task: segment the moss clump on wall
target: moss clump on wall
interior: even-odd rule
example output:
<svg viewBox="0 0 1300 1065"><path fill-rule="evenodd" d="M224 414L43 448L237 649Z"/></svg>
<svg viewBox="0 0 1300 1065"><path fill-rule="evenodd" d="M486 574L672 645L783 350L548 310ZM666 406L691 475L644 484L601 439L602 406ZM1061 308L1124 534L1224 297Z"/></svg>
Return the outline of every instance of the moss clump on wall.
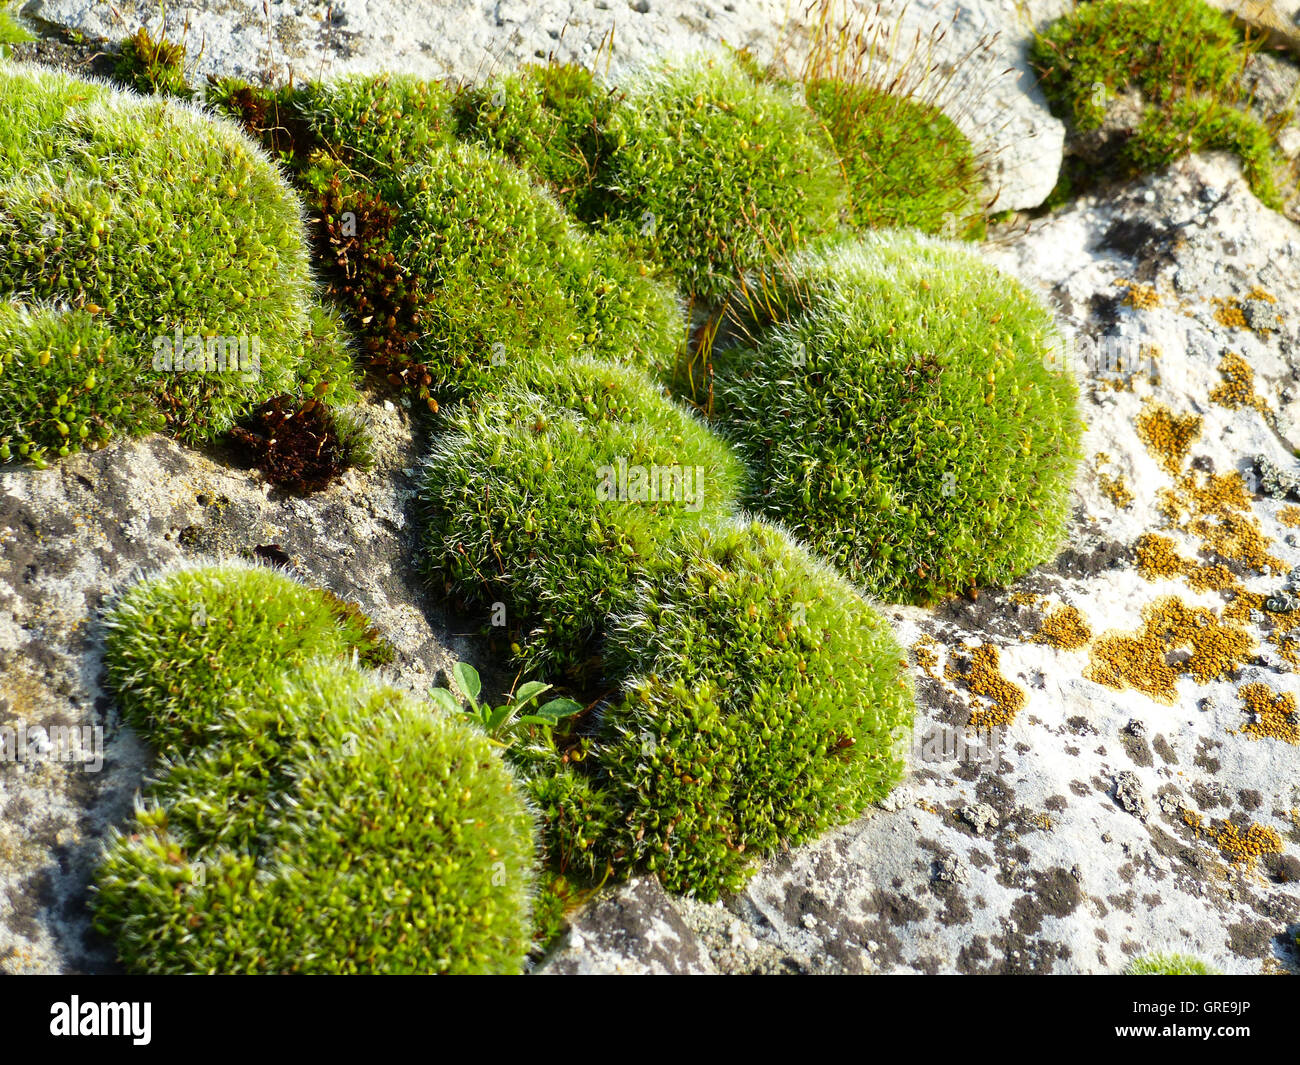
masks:
<svg viewBox="0 0 1300 1065"><path fill-rule="evenodd" d="M874 595L890 601L929 601L985 584L1001 584L1053 556L1064 532L1081 431L1075 380L1055 359L1062 350L1051 315L1031 294L961 245L908 233L883 231L854 242L806 252L737 299L753 341L718 355L715 400L718 419L751 468L748 505L785 523Z"/></svg>
<svg viewBox="0 0 1300 1065"><path fill-rule="evenodd" d="M1218 971L1199 959L1185 954L1151 954L1133 960L1125 971L1125 975L1221 975Z"/></svg>
<svg viewBox="0 0 1300 1065"><path fill-rule="evenodd" d="M603 713L595 752L600 784L621 811L604 843L619 865L654 870L670 890L709 899L741 885L765 853L810 839L829 826L850 820L888 792L902 774L914 705L904 654L887 623L844 580L776 528L761 522L740 521L691 533L679 549L679 561L671 570L641 585L634 605L613 624L610 653L627 679L621 693Z"/></svg>
<svg viewBox="0 0 1300 1065"><path fill-rule="evenodd" d="M787 88L758 82L731 58L699 57L675 66L665 64L644 69L622 86L622 95L605 128L607 154L601 184L605 190L603 226L621 237L633 253L659 263L688 294L708 302L723 297L739 274L763 264L805 240L836 228L847 202L845 183L828 137L811 112Z"/></svg>
<svg viewBox="0 0 1300 1065"><path fill-rule="evenodd" d="M0 293L9 340L0 391L0 445L28 459L160 425L187 443L211 441L256 403L279 392L301 392L300 370L312 382L348 388L352 370L346 352L319 340L312 323L312 286L298 201L275 167L235 128L165 97L140 98L48 71L0 62ZM74 429L63 414L69 406L93 411ZM84 343L88 316L107 343ZM111 387L114 393L102 400L87 394ZM143 405L153 405L151 417L135 418ZM63 371L63 382L53 379L50 367Z"/></svg>
<svg viewBox="0 0 1300 1065"><path fill-rule="evenodd" d="M1165 165L1189 153L1217 148L1238 153L1253 191L1268 206L1281 210L1282 198L1277 187L1280 170L1273 134L1248 108L1248 95L1239 80L1251 48L1228 15L1199 0L1096 0L1060 18L1034 40L1030 54L1050 103L1081 135L1102 127L1114 98L1132 89L1140 90L1142 114L1136 127L1113 139L1105 159L1068 167L1067 178L1078 192L1080 183L1107 174L1129 176Z"/></svg>
<svg viewBox="0 0 1300 1065"><path fill-rule="evenodd" d="M636 577L657 565L679 532L727 513L738 489L739 466L725 445L643 374L593 359L557 365L541 364L499 377L499 387L476 404L463 404L448 417L426 463L421 489L425 567L438 590L480 608L503 602L525 666L558 681L557 670L589 674L604 617L628 600Z"/></svg>
<svg viewBox="0 0 1300 1065"><path fill-rule="evenodd" d="M961 238L982 238L985 226L981 200L982 182L971 143L950 118L932 104L887 92L869 85L829 79L811 81L804 87L808 104L827 126L848 178L852 201L851 219L858 228L914 228L926 233Z"/></svg>
<svg viewBox="0 0 1300 1065"><path fill-rule="evenodd" d="M531 816L512 777L484 736L356 670L334 664L312 663L299 673L282 674L232 722L208 735L208 750L165 771L157 790L138 808L128 832L113 833L95 877L95 925L115 939L121 960L134 972L157 973L504 973L520 971L528 947L534 858ZM231 821L212 817L212 810L234 810L239 831L222 833ZM264 636L259 622L243 634L254 641ZM241 793L251 774L261 786Z"/></svg>

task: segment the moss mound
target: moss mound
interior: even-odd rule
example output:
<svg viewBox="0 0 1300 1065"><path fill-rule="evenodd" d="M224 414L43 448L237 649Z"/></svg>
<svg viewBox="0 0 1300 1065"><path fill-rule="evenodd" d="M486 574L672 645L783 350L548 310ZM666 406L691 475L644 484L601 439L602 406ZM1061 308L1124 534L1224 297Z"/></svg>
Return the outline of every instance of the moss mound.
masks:
<svg viewBox="0 0 1300 1065"><path fill-rule="evenodd" d="M980 238L985 230L981 198L982 184L972 146L954 122L938 108L921 100L890 94L866 84L819 78L805 85L807 103L825 124L848 176L852 202L851 218L858 228L914 228L926 233L965 238Z"/></svg>
<svg viewBox="0 0 1300 1065"><path fill-rule="evenodd" d="M55 73L0 63L0 299L10 306L3 316L8 341L0 387L0 444L29 459L161 425L188 443L212 440L254 404L278 392L301 392L299 372L305 358L317 380L348 382L352 369L344 351L316 348L311 327L312 290L298 202L277 169L235 128L162 96L143 99ZM68 408L87 415L74 426L63 415ZM155 407L154 417L133 418L145 404ZM86 344L91 325L100 339ZM112 386L111 397L92 395Z"/></svg>
<svg viewBox="0 0 1300 1065"><path fill-rule="evenodd" d="M600 195L596 185L606 151L603 131L614 109L617 93L598 84L592 72L576 64L549 63L529 66L517 73L459 90L453 104L459 134L503 155L547 185L572 214L582 219L600 216Z"/></svg>
<svg viewBox="0 0 1300 1065"><path fill-rule="evenodd" d="M1050 314L1031 294L962 246L908 233L880 232L853 244L833 246L799 256L765 284L766 302L746 307L757 342L719 356L715 392L718 417L752 469L749 506L782 520L874 595L890 601L928 601L978 585L1002 583L1053 555L1064 531L1081 430L1074 378L1052 363L1061 349Z"/></svg>
<svg viewBox="0 0 1300 1065"><path fill-rule="evenodd" d="M1068 117L1080 134L1102 127L1112 98L1132 87L1142 91L1143 117L1130 136L1119 138L1104 165L1068 166L1062 181L1072 184L1106 171L1125 176L1161 167L1191 152L1226 149L1238 153L1255 194L1267 205L1280 210L1283 202L1277 187L1280 162L1271 131L1247 110L1248 99L1239 79L1250 50L1229 15L1199 0L1099 0L1081 5L1035 37L1030 54L1053 110Z"/></svg>
<svg viewBox="0 0 1300 1065"><path fill-rule="evenodd" d="M833 229L846 202L844 181L827 136L811 112L783 87L760 83L732 59L699 58L677 66L650 67L629 81L605 128L607 147L603 176L605 225L637 255L661 264L689 294L709 302L724 295L736 277L805 240Z"/></svg>
<svg viewBox="0 0 1300 1065"><path fill-rule="evenodd" d="M611 656L630 677L621 696L604 713L596 754L603 785L623 811L608 842L619 862L654 870L670 890L710 899L745 882L758 859L781 845L806 841L830 825L847 822L888 792L903 772L902 752L911 728L913 702L904 656L887 623L838 575L812 558L778 529L760 522L741 521L696 531L680 546L681 564L641 586L634 606L612 625Z"/></svg>
<svg viewBox="0 0 1300 1065"><path fill-rule="evenodd" d="M105 618L105 663L109 686L129 723L151 739L163 754L181 754L227 721L280 671L295 668L312 659L344 659L356 654L365 663L385 662L392 652L362 614L327 591L306 586L273 569L229 564L182 569L130 587Z"/></svg>
<svg viewBox="0 0 1300 1065"><path fill-rule="evenodd" d="M635 576L656 565L678 532L728 512L737 491L740 468L726 447L699 421L671 401L653 381L633 370L589 359L563 364L537 364L502 379L498 392L472 405L462 405L448 418L427 462L421 487L426 568L438 589L479 607L504 602L526 666L579 671L598 650L596 638L604 618L628 599Z"/></svg>
<svg viewBox="0 0 1300 1065"><path fill-rule="evenodd" d="M270 784L258 773L258 751L245 748L246 734L221 732L200 760L174 766L136 815L128 833L113 833L95 879L96 925L116 940L122 961L133 971L152 973L517 973L529 946L529 910L534 861L531 817L510 774L485 737L353 669L316 662L300 673L281 676L247 706L243 726L260 718L263 746L271 747L278 774ZM235 784L252 774L261 786L238 807L240 832L213 832L232 820L210 817L213 809L231 809ZM266 634L258 621L242 631L253 641Z"/></svg>
<svg viewBox="0 0 1300 1065"><path fill-rule="evenodd" d="M1182 954L1152 954L1135 959L1125 971L1125 975L1220 975L1218 971L1200 960L1191 956Z"/></svg>

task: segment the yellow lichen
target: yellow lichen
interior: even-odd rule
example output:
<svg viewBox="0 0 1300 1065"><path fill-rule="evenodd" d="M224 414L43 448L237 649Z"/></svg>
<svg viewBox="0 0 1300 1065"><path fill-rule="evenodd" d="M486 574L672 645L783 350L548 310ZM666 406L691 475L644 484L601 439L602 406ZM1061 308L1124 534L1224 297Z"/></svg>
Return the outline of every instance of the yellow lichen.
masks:
<svg viewBox="0 0 1300 1065"><path fill-rule="evenodd" d="M918 667L928 676L934 679L938 679L935 670L938 660L934 650L936 645L932 637L927 634L922 634L913 645L912 649L914 658Z"/></svg>
<svg viewBox="0 0 1300 1065"><path fill-rule="evenodd" d="M1192 445L1200 436L1203 421L1199 415L1175 415L1165 406L1149 401L1137 419L1137 432L1148 451L1164 469L1172 473L1178 473Z"/></svg>
<svg viewBox="0 0 1300 1065"><path fill-rule="evenodd" d="M1256 738L1266 738L1277 739L1292 745L1300 745L1300 721L1297 717L1296 697L1292 694L1275 692L1262 682L1242 686L1238 693L1253 718L1240 731Z"/></svg>
<svg viewBox="0 0 1300 1065"><path fill-rule="evenodd" d="M1065 605L1046 615L1032 642L1050 645L1065 650L1076 650L1086 645L1091 638L1091 631L1079 610L1072 605Z"/></svg>
<svg viewBox="0 0 1300 1065"><path fill-rule="evenodd" d="M987 705L979 705L971 710L968 727L979 729L1010 725L1025 704L1025 693L1019 686L1003 677L1000 671L1000 653L996 646L986 643L971 650L968 655L959 652L951 654L945 668L945 676L951 681L962 684L976 697L987 700Z"/></svg>
<svg viewBox="0 0 1300 1065"><path fill-rule="evenodd" d="M1159 702L1173 703L1176 693L1176 679L1181 675L1191 675L1198 683L1207 683L1240 666L1254 650L1255 642L1246 630L1226 624L1210 609L1189 606L1176 597L1166 597L1148 605L1143 611L1144 628L1138 633L1110 633L1095 641L1085 678L1115 689L1133 688Z"/></svg>
<svg viewBox="0 0 1300 1065"><path fill-rule="evenodd" d="M1281 839L1276 830L1251 822L1244 832L1231 822L1223 822L1208 833L1225 858L1234 863L1252 862L1261 855L1282 853L1283 848Z"/></svg>
<svg viewBox="0 0 1300 1065"><path fill-rule="evenodd" d="M1122 303L1139 310L1149 310L1159 307L1161 303L1161 298L1157 290L1152 286L1131 280L1119 279L1115 283L1128 289Z"/></svg>
<svg viewBox="0 0 1300 1065"><path fill-rule="evenodd" d="M1214 302L1216 306L1214 317L1217 323L1226 327L1245 330L1248 326L1243 311L1238 301L1234 300L1216 300Z"/></svg>
<svg viewBox="0 0 1300 1065"><path fill-rule="evenodd" d="M1250 407L1267 415L1270 410L1265 400L1256 394L1253 368L1238 354L1229 351L1223 357L1217 369L1224 380L1212 389L1209 396L1211 401L1230 409Z"/></svg>
<svg viewBox="0 0 1300 1065"><path fill-rule="evenodd" d="M1279 521L1285 526L1292 528L1300 528L1300 506L1289 505L1281 509L1278 515Z"/></svg>

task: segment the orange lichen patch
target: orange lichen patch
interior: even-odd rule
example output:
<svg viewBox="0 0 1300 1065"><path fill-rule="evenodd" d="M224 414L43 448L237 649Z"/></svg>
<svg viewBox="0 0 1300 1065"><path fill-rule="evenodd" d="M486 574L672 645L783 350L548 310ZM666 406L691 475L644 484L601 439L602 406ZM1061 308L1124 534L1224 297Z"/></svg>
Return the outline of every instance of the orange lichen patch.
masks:
<svg viewBox="0 0 1300 1065"><path fill-rule="evenodd" d="M1254 683L1242 687L1238 693L1253 718L1240 731L1253 737L1277 739L1292 745L1300 745L1300 720L1297 716L1296 696L1292 694L1275 692L1263 683Z"/></svg>
<svg viewBox="0 0 1300 1065"><path fill-rule="evenodd" d="M1300 507L1291 505L1282 508L1278 515L1278 519L1284 526L1292 528L1300 528Z"/></svg>
<svg viewBox="0 0 1300 1065"><path fill-rule="evenodd" d="M932 637L927 634L922 634L912 646L912 651L916 664L925 674L933 679L939 679L934 671L939 661L934 649L936 645Z"/></svg>
<svg viewBox="0 0 1300 1065"><path fill-rule="evenodd" d="M1195 518L1188 527L1191 532L1201 538L1204 552L1212 553L1222 559L1239 563L1257 572L1283 572L1287 568L1285 563L1266 550L1273 541L1264 535L1256 520L1249 514L1231 513L1223 516L1210 515Z"/></svg>
<svg viewBox="0 0 1300 1065"><path fill-rule="evenodd" d="M951 681L964 685L971 694L988 702L972 709L968 725L972 728L987 728L1010 725L1025 704L1026 697L1022 688L1005 678L1000 671L1000 653L996 646L986 643L971 650L968 655L953 651L945 667L945 676Z"/></svg>
<svg viewBox="0 0 1300 1065"><path fill-rule="evenodd" d="M1246 298L1253 300L1261 300L1273 304L1277 302L1275 297L1259 286L1254 286L1249 291Z"/></svg>
<svg viewBox="0 0 1300 1065"><path fill-rule="evenodd" d="M1086 645L1091 638L1091 631L1079 610L1072 605L1065 605L1046 615L1038 631L1032 638L1035 643L1046 644L1065 650L1076 650Z"/></svg>
<svg viewBox="0 0 1300 1065"><path fill-rule="evenodd" d="M1175 415L1166 406L1149 402L1137 419L1137 432L1147 449L1163 468L1172 473L1178 473L1192 445L1201 436L1202 418L1197 415Z"/></svg>
<svg viewBox="0 0 1300 1065"><path fill-rule="evenodd" d="M1249 863L1262 855L1282 853L1283 848L1281 839L1276 830L1251 822L1244 831L1231 822L1224 822L1206 832L1226 859L1234 863Z"/></svg>
<svg viewBox="0 0 1300 1065"><path fill-rule="evenodd" d="M1040 598L1037 594L1022 592L1014 592L1011 596L1012 603L1018 605L1033 606L1037 604Z"/></svg>
<svg viewBox="0 0 1300 1065"><path fill-rule="evenodd" d="M1139 310L1149 310L1159 307L1161 303L1161 298L1157 290L1152 286L1136 281L1125 279L1117 279L1116 284L1128 288L1122 303Z"/></svg>
<svg viewBox="0 0 1300 1065"><path fill-rule="evenodd" d="M1256 612L1263 617L1262 625L1268 626L1270 632L1264 639L1276 648L1281 658L1294 668L1300 668L1300 631L1300 611L1275 611L1267 608L1267 595L1243 591L1238 592L1223 612L1223 619L1228 622L1243 625L1249 622L1251 614Z"/></svg>
<svg viewBox="0 0 1300 1065"><path fill-rule="evenodd" d="M1238 353L1228 352L1223 357L1217 369L1224 380L1212 389L1209 396L1211 401L1230 409L1251 407L1267 415L1270 410L1265 400L1256 393L1253 368Z"/></svg>
<svg viewBox="0 0 1300 1065"><path fill-rule="evenodd" d="M1131 506L1134 500L1134 493L1129 489L1122 473L1113 476L1105 473L1097 473L1097 486L1107 498L1119 509L1126 509Z"/></svg>
<svg viewBox="0 0 1300 1065"><path fill-rule="evenodd" d="M1264 535L1251 510L1252 501L1239 472L1232 472L1221 475L1206 474L1202 480L1194 470L1178 478L1173 489L1162 489L1158 495L1158 507L1170 525L1180 528L1201 540L1200 553L1259 572L1280 572L1286 568L1285 563L1267 551L1272 540ZM1220 575L1205 578L1202 587L1231 587Z"/></svg>
<svg viewBox="0 0 1300 1065"><path fill-rule="evenodd" d="M1224 300L1214 299L1215 306L1214 317L1217 322L1225 327L1244 330L1249 328L1239 301L1233 300Z"/></svg>
<svg viewBox="0 0 1300 1065"><path fill-rule="evenodd" d="M1202 564L1179 555L1173 540L1160 534L1148 533L1139 538L1135 546L1138 572L1146 580L1172 579L1181 576L1194 590L1202 591L1240 588L1239 581L1229 568L1222 564Z"/></svg>
<svg viewBox="0 0 1300 1065"><path fill-rule="evenodd" d="M1137 567L1140 575L1148 581L1173 578L1182 575L1195 567L1195 563L1180 556L1172 539L1158 534L1148 533L1139 538L1135 545Z"/></svg>
<svg viewBox="0 0 1300 1065"><path fill-rule="evenodd" d="M1189 675L1202 684L1224 675L1245 661L1255 648L1254 639L1243 629L1224 624L1212 609L1188 606L1176 597L1166 597L1148 605L1143 611L1144 628L1136 634L1111 633L1095 641L1085 678L1115 689L1134 688L1159 702L1174 702L1177 676Z"/></svg>

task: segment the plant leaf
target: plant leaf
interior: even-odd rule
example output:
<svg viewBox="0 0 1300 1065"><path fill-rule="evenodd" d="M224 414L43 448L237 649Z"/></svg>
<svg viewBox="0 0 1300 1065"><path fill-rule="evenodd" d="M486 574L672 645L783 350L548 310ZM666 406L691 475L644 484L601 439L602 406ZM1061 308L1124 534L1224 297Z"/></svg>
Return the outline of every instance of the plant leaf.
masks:
<svg viewBox="0 0 1300 1065"><path fill-rule="evenodd" d="M441 710L453 714L462 712L463 708L452 692L445 688L436 688L429 689L429 697Z"/></svg>
<svg viewBox="0 0 1300 1065"><path fill-rule="evenodd" d="M561 697L549 701L537 709L536 715L552 721L556 721L577 714L584 709L583 705L571 699Z"/></svg>
<svg viewBox="0 0 1300 1065"><path fill-rule="evenodd" d="M472 701L476 701L482 689L481 681L478 673L470 664L463 662L458 662L452 669L453 678L458 686Z"/></svg>
<svg viewBox="0 0 1300 1065"><path fill-rule="evenodd" d="M551 688L550 684L538 681L530 681L520 686L514 697L515 705L522 705Z"/></svg>

